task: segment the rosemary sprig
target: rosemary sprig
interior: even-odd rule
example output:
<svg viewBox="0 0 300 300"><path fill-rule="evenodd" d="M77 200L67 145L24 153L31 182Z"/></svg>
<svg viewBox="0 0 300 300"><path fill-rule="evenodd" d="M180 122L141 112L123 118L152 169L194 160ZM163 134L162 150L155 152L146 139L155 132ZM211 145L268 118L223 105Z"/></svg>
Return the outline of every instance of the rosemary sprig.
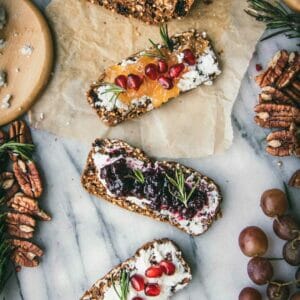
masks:
<svg viewBox="0 0 300 300"><path fill-rule="evenodd" d="M13 141L8 141L0 146L0 158L4 153L8 152L12 152L19 155L23 158L27 160L31 160L32 156L33 153L35 149L35 145L31 144L26 144L20 143Z"/></svg>
<svg viewBox="0 0 300 300"><path fill-rule="evenodd" d="M198 180L194 185L189 193L187 193L185 183L185 178L182 170L180 169L176 169L175 174L175 178L173 178L171 177L166 174L166 176L170 183L177 189L176 193L174 193L170 191L170 193L184 204L186 208L188 206L188 202L193 194L200 180L200 177Z"/></svg>
<svg viewBox="0 0 300 300"><path fill-rule="evenodd" d="M144 176L141 170L137 169L133 170L133 172L134 176L129 175L128 177L130 177L134 179L139 182L139 183L144 184L145 180Z"/></svg>
<svg viewBox="0 0 300 300"><path fill-rule="evenodd" d="M115 84L109 83L111 84L106 84L110 87L100 94L102 95L110 93L112 93L112 97L110 98L109 102L114 102L113 108L114 107L116 106L116 102L120 94L125 91L123 88Z"/></svg>
<svg viewBox="0 0 300 300"><path fill-rule="evenodd" d="M115 285L115 282L113 282L113 287L115 291L118 296L119 300L127 300L128 295L129 291L129 273L125 270L121 270L119 281L120 283L120 291L118 291Z"/></svg>
<svg viewBox="0 0 300 300"><path fill-rule="evenodd" d="M166 24L160 26L160 34L164 44L171 52L174 50L174 44L169 35L168 30L168 25Z"/></svg>
<svg viewBox="0 0 300 300"><path fill-rule="evenodd" d="M142 55L150 57L155 57L161 59L166 59L166 55L162 52L158 45L159 44L157 44L150 39L149 40L149 41L152 45L155 50L155 52L146 52Z"/></svg>
<svg viewBox="0 0 300 300"><path fill-rule="evenodd" d="M11 249L7 241L6 236L6 234L5 213L3 213L3 204L2 202L0 209L2 215L0 215L0 294L1 294L7 282L11 275L8 270L9 264L9 260Z"/></svg>
<svg viewBox="0 0 300 300"><path fill-rule="evenodd" d="M283 33L289 38L300 38L300 14L293 13L290 11L282 4L278 1L275 1L274 4L272 2L264 0L248 0L249 6L245 11L248 15L254 17L258 21L266 23L266 28L272 30L277 30L262 39L262 41Z"/></svg>

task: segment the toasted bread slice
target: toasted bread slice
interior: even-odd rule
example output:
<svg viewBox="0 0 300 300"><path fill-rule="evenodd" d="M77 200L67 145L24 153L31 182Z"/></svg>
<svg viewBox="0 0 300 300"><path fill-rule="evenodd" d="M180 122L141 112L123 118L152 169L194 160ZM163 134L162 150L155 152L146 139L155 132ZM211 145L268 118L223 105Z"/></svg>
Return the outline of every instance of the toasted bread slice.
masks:
<svg viewBox="0 0 300 300"><path fill-rule="evenodd" d="M82 296L81 300L112 300L119 299L117 292L121 290L120 276L123 271L127 278L137 275L144 279L145 287L140 291L136 291L130 282L122 286L128 286L128 290L127 299L132 299L135 297L142 297L142 299L153 299L153 297L147 297L147 283L151 283L158 287L159 293L156 298L161 300L165 300L169 299L171 295L184 288L190 281L192 277L190 268L182 256L182 254L176 245L170 239L162 239L158 240L155 240L144 245L139 249L137 251L134 256L112 269L109 273L99 280ZM147 278L145 275L145 271L150 267L154 265L159 265L165 261L169 262L175 266L175 270L174 274L163 274L158 278Z"/></svg>
<svg viewBox="0 0 300 300"><path fill-rule="evenodd" d="M157 24L169 21L169 20L184 17L189 11L195 0L169 0L165 1L159 0L87 0L93 3L98 4L114 12L116 12L127 17L133 17L139 19L144 22L148 24Z"/></svg>
<svg viewBox="0 0 300 300"><path fill-rule="evenodd" d="M173 162L151 160L142 150L135 148L120 140L98 139L95 142L91 151L88 156L87 164L82 176L82 183L85 189L90 193L128 210L147 216L159 221L166 222L189 234L194 236L199 235L207 230L220 213L220 205L222 198L221 193L216 183L211 179L192 169L180 164ZM179 191L174 184L174 180L180 181L180 176L184 183L182 189L183 197L181 197Z"/></svg>
<svg viewBox="0 0 300 300"><path fill-rule="evenodd" d="M205 33L201 33L194 30L192 30L179 34L177 34L170 38L172 52L164 45L159 45L142 51L128 58L117 64L106 69L97 82L94 82L87 93L87 98L89 103L96 111L101 120L108 126L114 126L124 121L136 118L160 106L183 93L187 92L203 84L207 85L211 85L215 77L221 73L216 55L208 38ZM161 61L165 62L168 66L164 70L160 68L158 74L153 75L155 79L149 77L146 73L146 67L152 65L158 69ZM136 89L129 86L128 79L134 75L138 85ZM124 89L120 88L116 82L122 75L123 85Z"/></svg>

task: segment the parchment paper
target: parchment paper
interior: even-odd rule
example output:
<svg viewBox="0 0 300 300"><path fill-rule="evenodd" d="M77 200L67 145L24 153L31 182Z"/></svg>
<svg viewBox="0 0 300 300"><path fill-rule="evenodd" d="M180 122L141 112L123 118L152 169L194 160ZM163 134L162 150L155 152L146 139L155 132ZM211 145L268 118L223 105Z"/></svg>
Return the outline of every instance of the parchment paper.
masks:
<svg viewBox="0 0 300 300"><path fill-rule="evenodd" d="M246 15L243 11L247 1L237 0L214 0L211 5L196 2L189 17L169 23L169 30L171 34L194 28L207 32L220 56L223 72L213 86L203 86L176 99L134 121L125 122L113 128L106 127L87 103L85 93L90 83L98 78L105 67L115 63L149 45L148 39L160 41L158 27L147 25L137 20L129 19L87 2L86 0L53 0L46 11L55 34L57 57L57 64L53 78L45 93L32 109L32 122L35 127L45 129L61 136L74 138L86 142L91 142L97 137L110 137L121 138L134 145L142 147L148 154L158 157L178 158L182 157L199 157L222 152L231 145L233 137L230 117L233 104L238 92L241 80L245 72L257 41L263 31L263 27ZM41 113L45 115L41 121Z"/></svg>

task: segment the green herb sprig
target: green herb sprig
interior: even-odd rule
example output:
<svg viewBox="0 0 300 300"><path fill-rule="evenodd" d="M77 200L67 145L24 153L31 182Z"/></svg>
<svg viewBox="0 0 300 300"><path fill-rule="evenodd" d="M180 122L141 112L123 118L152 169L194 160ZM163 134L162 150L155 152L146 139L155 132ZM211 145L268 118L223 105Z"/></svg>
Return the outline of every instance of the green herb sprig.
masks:
<svg viewBox="0 0 300 300"><path fill-rule="evenodd" d="M150 39L149 40L149 41L152 45L155 50L155 52L146 52L142 55L144 56L153 57L161 59L166 59L166 56L165 55L161 50L158 45L159 44L157 44Z"/></svg>
<svg viewBox="0 0 300 300"><path fill-rule="evenodd" d="M4 198L0 199L1 205L0 210L2 213L0 216L0 294L1 294L7 282L11 275L11 274L8 269L9 269L9 265L11 249L6 237L6 228L5 219L6 215L3 211L3 207L4 203L3 199Z"/></svg>
<svg viewBox="0 0 300 300"><path fill-rule="evenodd" d="M200 180L200 177L198 180L194 185L190 192L188 193L187 193L185 185L185 178L182 170L180 169L176 169L175 174L175 178L173 178L166 174L166 176L169 181L176 189L177 190L174 194L171 190L170 192L172 195L182 202L185 206L186 207L188 206L188 202L193 194Z"/></svg>
<svg viewBox="0 0 300 300"><path fill-rule="evenodd" d="M160 26L160 34L164 44L172 53L174 49L174 44L172 40L169 35L168 29L168 25L166 24Z"/></svg>
<svg viewBox="0 0 300 300"><path fill-rule="evenodd" d="M111 84L106 84L110 87L100 94L103 95L108 93L112 93L112 97L110 98L109 102L114 102L113 108L114 107L115 109L116 103L116 102L118 98L121 93L125 92L125 90L121 87L115 84L109 83Z"/></svg>
<svg viewBox="0 0 300 300"><path fill-rule="evenodd" d="M26 144L20 143L13 141L8 141L0 146L0 157L6 153L9 152L11 152L19 155L23 158L27 160L31 160L33 153L35 149L35 145L31 144Z"/></svg>
<svg viewBox="0 0 300 300"><path fill-rule="evenodd" d="M137 169L133 170L134 177L139 183L143 184L145 183L145 179L143 174L141 170Z"/></svg>
<svg viewBox="0 0 300 300"><path fill-rule="evenodd" d="M264 0L248 0L249 6L245 11L248 15L254 17L258 21L266 23L266 28L272 30L276 30L275 32L263 38L262 41L270 38L280 34L285 34L289 38L300 38L300 14L293 13L282 4L278 1L272 2Z"/></svg>
<svg viewBox="0 0 300 300"><path fill-rule="evenodd" d="M115 282L113 282L113 287L119 299L120 300L127 300L129 292L129 277L130 279L129 273L125 270L121 270L119 281L120 283L120 291L118 291L115 285Z"/></svg>

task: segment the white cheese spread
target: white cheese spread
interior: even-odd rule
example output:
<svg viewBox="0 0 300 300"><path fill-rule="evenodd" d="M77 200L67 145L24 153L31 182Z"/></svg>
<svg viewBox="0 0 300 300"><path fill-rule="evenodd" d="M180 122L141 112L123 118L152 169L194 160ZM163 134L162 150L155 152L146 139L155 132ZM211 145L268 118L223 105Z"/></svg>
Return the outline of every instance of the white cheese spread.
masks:
<svg viewBox="0 0 300 300"><path fill-rule="evenodd" d="M137 296L141 297L146 300L154 299L161 300L165 300L169 299L173 293L178 291L185 287L187 283L183 284L179 284L185 279L191 279L191 275L184 268L181 262L178 257L179 253L172 243L168 242L161 244L155 242L152 248L144 250L145 249L140 250L137 257L134 258L132 262L129 263L129 267L132 271L131 270L130 276L137 274L144 276L145 272L151 265L150 261L154 258L157 263L167 258L168 255L170 255L172 262L175 266L176 270L174 274L170 276L164 275L159 278L146 278L145 276L145 281L152 283L158 283L160 287L161 291L159 296L153 297L149 297L145 295L144 291L139 292L134 290L129 283L129 290L128 299L132 299ZM117 296L113 286L107 288L104 295L104 300L116 300ZM120 290L120 286L117 282L115 286L118 291ZM176 287L172 293L171 289L172 287Z"/></svg>
<svg viewBox="0 0 300 300"><path fill-rule="evenodd" d="M181 92L189 91L197 87L202 84L211 85L215 76L220 75L221 71L219 67L217 59L213 50L209 47L205 50L204 54L199 57L196 62L196 65L192 66L187 66L188 70L180 79L177 85ZM183 60L179 54L177 58Z"/></svg>
<svg viewBox="0 0 300 300"><path fill-rule="evenodd" d="M210 216L214 216L219 205L220 200L219 197L219 192L215 191L215 187L212 182L212 192L207 192L207 196L208 200L206 205L190 220L186 219L179 219L177 215L174 214L167 210L154 211L155 214L159 216L168 216L169 219L172 220L186 230L189 234L193 234L197 235L202 233L206 231L210 225L209 220ZM97 152L95 148L96 153L93 154L94 163L97 169L98 173L98 178L103 186L107 187L106 182L100 176L100 170L107 165L111 164L121 158L123 156L111 157L108 155ZM142 199L132 196L130 196L125 199L131 202L142 208L146 208L150 201L146 199ZM134 161L134 167L140 169L144 166L143 162L137 159L128 157L125 159L129 161ZM205 185L207 184L205 180L201 180L199 185ZM107 188L107 193L111 196L116 196L112 194Z"/></svg>
<svg viewBox="0 0 300 300"><path fill-rule="evenodd" d="M0 38L0 50L3 50L5 48L6 44L6 42L4 38Z"/></svg>
<svg viewBox="0 0 300 300"><path fill-rule="evenodd" d="M28 57L32 55L34 48L29 44L25 44L20 50L21 54Z"/></svg>
<svg viewBox="0 0 300 300"><path fill-rule="evenodd" d="M7 109L11 106L10 101L12 99L12 95L8 94L2 98L1 104L1 108L3 109Z"/></svg>

